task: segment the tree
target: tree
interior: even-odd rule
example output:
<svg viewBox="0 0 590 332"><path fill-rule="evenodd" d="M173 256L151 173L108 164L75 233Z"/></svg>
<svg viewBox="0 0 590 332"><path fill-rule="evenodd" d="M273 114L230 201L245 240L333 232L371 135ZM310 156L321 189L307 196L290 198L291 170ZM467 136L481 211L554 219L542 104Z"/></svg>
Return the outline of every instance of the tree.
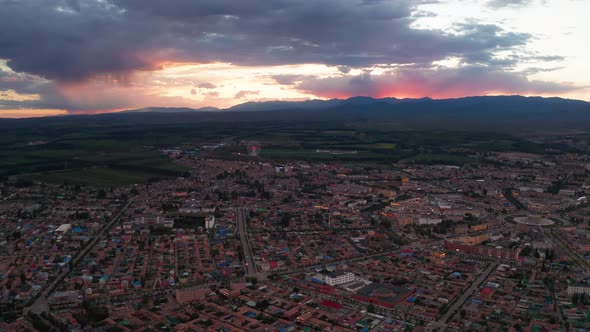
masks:
<svg viewBox="0 0 590 332"><path fill-rule="evenodd" d="M109 317L109 313L107 308L103 306L95 306L91 305L87 310L87 313L89 321L94 322L98 322L103 320Z"/></svg>
<svg viewBox="0 0 590 332"><path fill-rule="evenodd" d="M283 227L289 227L290 219L291 221L291 214L288 212L284 212L281 219L281 223Z"/></svg>
<svg viewBox="0 0 590 332"><path fill-rule="evenodd" d="M371 313L375 313L376 308L375 307L373 304L369 304L367 307L367 312Z"/></svg>
<svg viewBox="0 0 590 332"><path fill-rule="evenodd" d="M103 199L106 198L106 191L104 189L100 189L98 192L97 196L99 199Z"/></svg>
<svg viewBox="0 0 590 332"><path fill-rule="evenodd" d="M383 227L387 229L391 229L392 225L390 221L386 220L382 222Z"/></svg>
<svg viewBox="0 0 590 332"><path fill-rule="evenodd" d="M256 305L256 307L260 309L260 310L264 310L268 308L270 304L268 300L264 299L265 300L259 301Z"/></svg>

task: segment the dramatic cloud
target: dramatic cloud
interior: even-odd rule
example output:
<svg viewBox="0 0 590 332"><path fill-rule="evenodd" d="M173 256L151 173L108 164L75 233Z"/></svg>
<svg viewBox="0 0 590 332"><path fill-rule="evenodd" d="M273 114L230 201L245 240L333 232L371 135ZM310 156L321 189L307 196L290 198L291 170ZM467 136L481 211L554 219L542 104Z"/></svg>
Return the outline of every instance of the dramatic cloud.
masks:
<svg viewBox="0 0 590 332"><path fill-rule="evenodd" d="M8 32L0 35L0 58L9 59L8 65L15 71L32 73L49 79L68 81L77 81L98 75L109 75L119 79L130 71L155 69L162 61L187 61L199 63L218 61L242 65L259 65L305 63L319 63L356 67L387 63L426 63L453 55L465 56L468 61L487 61L498 50L524 45L530 36L522 33L506 32L494 25L463 24L456 27L456 31L419 30L411 27L413 6L410 1L360 0L334 0L318 1L284 0L270 2L263 0L252 1L230 0L191 1L187 0L166 1L152 0L79 1L47 0L41 5L35 0L5 1L0 16L0 30Z"/></svg>
<svg viewBox="0 0 590 332"><path fill-rule="evenodd" d="M195 106L195 101L225 104L233 97L239 99L258 94L260 98L300 98L296 91L322 96L394 93L402 93L402 86L433 95L451 95L456 92L475 94L514 88L511 92L544 91L549 93L567 90L572 86L529 80L523 73L534 74L549 70L540 63L566 61L561 55L529 52L526 47L538 37L527 31L510 30L499 20L493 22L474 19L453 22L445 29L415 25L418 19L437 18L438 12L431 8L423 10L424 4L439 5L449 1L409 0L272 0L20 0L0 0L0 109L45 108L79 111L108 110L167 104ZM274 97L256 86L232 86L231 79L223 81L204 76L195 77L179 72L176 77L163 79L157 73L178 65L226 64L236 67L259 68L258 79L268 85L275 84ZM293 65L322 65L336 72L330 77L287 71ZM489 11L491 7L526 7L530 0L480 0L478 6ZM435 63L455 58L460 66L434 69ZM398 68L394 74L370 72L376 68ZM530 68L516 68L528 62L535 62ZM470 91L470 79L479 79ZM280 96L277 92L289 90L290 94ZM423 88L411 82L421 82L427 86ZM285 71L264 71L283 67Z"/></svg>
<svg viewBox="0 0 590 332"><path fill-rule="evenodd" d="M25 72L60 81L79 81L95 75L111 75L115 78L133 70L147 70L156 68L155 64L136 50L158 52L152 43L159 36L158 31L150 25L131 19L119 8L114 7L105 1L73 1L47 0L42 2L31 0L12 0L3 2L0 15L0 51L0 58L8 59L8 66L17 72Z"/></svg>

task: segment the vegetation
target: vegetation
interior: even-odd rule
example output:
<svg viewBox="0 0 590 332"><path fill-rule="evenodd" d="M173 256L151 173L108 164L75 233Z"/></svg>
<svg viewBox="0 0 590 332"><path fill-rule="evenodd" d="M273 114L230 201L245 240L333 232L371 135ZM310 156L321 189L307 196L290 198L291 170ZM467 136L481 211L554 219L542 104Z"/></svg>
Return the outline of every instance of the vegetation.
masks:
<svg viewBox="0 0 590 332"><path fill-rule="evenodd" d="M160 153L160 149L177 148L195 151L195 155L222 158L245 158L245 141L257 140L262 146L261 159L320 161L362 161L367 164L386 164L403 160L409 163L458 165L477 161L476 152L513 151L543 153L545 146L510 134L498 129L493 132L482 132L475 128L466 131L461 126L437 124L438 129L433 131L426 122L402 125L398 122L370 120L364 121L354 117L335 120L331 117L308 120L314 117L291 114L259 114L247 115L254 120L237 122L222 115L176 114L148 115L110 115L91 117L71 117L11 122L0 122L0 177L18 176L18 185L28 186L31 180L57 183L111 186L150 182L165 178L189 175L186 169ZM224 143L214 149L202 149L206 145L214 145Z"/></svg>

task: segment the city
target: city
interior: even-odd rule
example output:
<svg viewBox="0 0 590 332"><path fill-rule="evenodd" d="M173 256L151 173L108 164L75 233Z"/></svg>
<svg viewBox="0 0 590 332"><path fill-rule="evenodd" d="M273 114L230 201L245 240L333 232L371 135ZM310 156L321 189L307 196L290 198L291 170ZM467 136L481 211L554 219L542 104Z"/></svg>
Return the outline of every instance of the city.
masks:
<svg viewBox="0 0 590 332"><path fill-rule="evenodd" d="M590 46L590 0L0 0L0 332L531 332L587 332L590 328Z"/></svg>
<svg viewBox="0 0 590 332"><path fill-rule="evenodd" d="M397 163L391 166L342 163L275 162L254 156L229 160L202 158L176 150L163 152L190 171L183 177L146 184L96 190L93 186L6 183L1 187L2 259L1 303L5 317L0 329L10 330L33 326L38 329L126 331L149 329L184 331L314 330L329 331L386 331L409 330L443 331L584 328L590 324L584 307L590 293L588 270L590 205L583 194L590 186L590 165L586 155L564 154L547 157L526 153L490 153L479 156L479 162L462 166Z"/></svg>

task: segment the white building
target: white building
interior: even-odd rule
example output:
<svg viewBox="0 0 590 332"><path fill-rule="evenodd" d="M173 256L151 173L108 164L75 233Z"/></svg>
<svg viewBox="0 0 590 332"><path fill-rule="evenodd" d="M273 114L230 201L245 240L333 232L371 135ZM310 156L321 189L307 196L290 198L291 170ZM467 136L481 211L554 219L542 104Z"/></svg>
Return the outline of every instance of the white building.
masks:
<svg viewBox="0 0 590 332"><path fill-rule="evenodd" d="M438 224L442 222L442 219L440 218L419 218L418 220L418 224L421 225L433 225Z"/></svg>
<svg viewBox="0 0 590 332"><path fill-rule="evenodd" d="M579 294L583 294L590 295L590 284L582 283L570 283L569 285L568 283L567 294L570 295Z"/></svg>
<svg viewBox="0 0 590 332"><path fill-rule="evenodd" d="M54 233L57 235L63 235L67 233L71 228L71 224L62 224L56 229L55 229Z"/></svg>
<svg viewBox="0 0 590 332"><path fill-rule="evenodd" d="M210 229L214 227L215 225L215 216L213 215L208 215L205 219L205 223L206 229Z"/></svg>
<svg viewBox="0 0 590 332"><path fill-rule="evenodd" d="M325 283L331 286L334 286L344 284L351 282L355 280L355 274L351 272L346 272L340 271L342 272L336 272L326 275L325 279Z"/></svg>

